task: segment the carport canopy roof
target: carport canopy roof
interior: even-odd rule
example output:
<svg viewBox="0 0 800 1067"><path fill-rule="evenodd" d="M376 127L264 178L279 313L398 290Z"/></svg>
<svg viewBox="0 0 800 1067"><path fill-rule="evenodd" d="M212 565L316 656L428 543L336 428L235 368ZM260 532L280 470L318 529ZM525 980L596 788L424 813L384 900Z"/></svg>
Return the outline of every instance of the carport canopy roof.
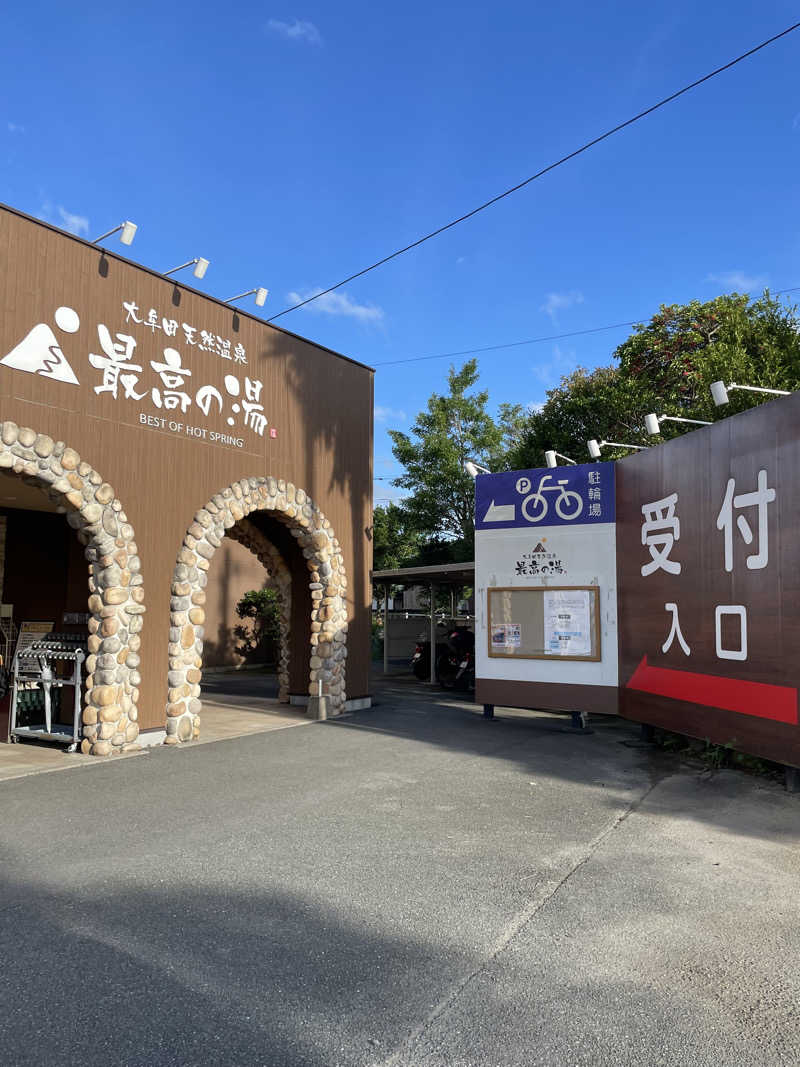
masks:
<svg viewBox="0 0 800 1067"><path fill-rule="evenodd" d="M393 584L413 585L433 583L437 585L471 585L474 581L474 562L446 564L371 571L372 581L381 581Z"/></svg>

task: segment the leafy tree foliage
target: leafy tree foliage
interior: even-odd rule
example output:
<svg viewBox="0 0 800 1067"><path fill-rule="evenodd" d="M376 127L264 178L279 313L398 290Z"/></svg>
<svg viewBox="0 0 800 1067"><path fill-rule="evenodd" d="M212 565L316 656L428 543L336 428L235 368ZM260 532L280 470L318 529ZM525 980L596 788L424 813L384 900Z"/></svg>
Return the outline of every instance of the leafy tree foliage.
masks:
<svg viewBox="0 0 800 1067"><path fill-rule="evenodd" d="M551 448L581 462L586 460L585 441L595 438L638 444L653 443L644 432L644 417L648 412L712 421L763 402L764 397L739 391L731 393L731 403L721 411L714 406L708 387L716 380L794 391L800 388L800 336L794 307L787 307L767 292L758 300L734 293L703 303L695 301L685 305L662 306L648 324L642 324L613 352L617 365L589 372L579 368L552 390L541 410L530 415L518 444L509 457L511 467L522 468L542 466L544 450ZM664 439L685 431L684 427L664 422L661 428ZM624 453L608 449L602 455L607 459Z"/></svg>
<svg viewBox="0 0 800 1067"><path fill-rule="evenodd" d="M268 589L247 591L236 605L236 613L243 622L234 628L234 634L240 643L236 648L236 652L248 661L272 663L276 661L280 628L280 612L276 590Z"/></svg>
<svg viewBox="0 0 800 1067"><path fill-rule="evenodd" d="M531 414L517 446L508 456L510 469L523 469L543 466L545 450L552 449L579 462L585 461L585 442L592 437L637 443L645 414L650 410L614 367L602 367L590 372L580 367L563 378L559 386L549 391L547 401L540 410Z"/></svg>
<svg viewBox="0 0 800 1067"><path fill-rule="evenodd" d="M417 416L410 434L390 430L394 455L404 468L404 473L393 484L410 491L408 496L397 504L405 531L414 531L419 539L418 553L426 563L471 560L474 550L474 482L463 466L468 458L490 469L504 466L509 446L519 443L523 424L523 410L517 405L504 405L496 422L487 411L488 391L471 391L478 378L477 361L472 359L457 370L451 367L448 376L448 393L431 395L426 409Z"/></svg>
<svg viewBox="0 0 800 1067"><path fill-rule="evenodd" d="M419 546L419 536L416 530L408 528L408 517L403 509L393 502L387 505L374 507L372 536L373 546L373 569L378 570L399 568L416 559Z"/></svg>

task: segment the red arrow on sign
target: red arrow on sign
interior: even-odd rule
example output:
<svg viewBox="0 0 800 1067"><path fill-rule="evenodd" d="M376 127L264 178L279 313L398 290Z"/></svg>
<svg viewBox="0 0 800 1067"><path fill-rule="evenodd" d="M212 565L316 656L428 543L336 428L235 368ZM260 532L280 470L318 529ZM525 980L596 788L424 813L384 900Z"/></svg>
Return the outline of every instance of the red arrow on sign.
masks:
<svg viewBox="0 0 800 1067"><path fill-rule="evenodd" d="M791 724L798 724L797 689L788 687L650 666L645 655L628 682L626 688L696 704Z"/></svg>

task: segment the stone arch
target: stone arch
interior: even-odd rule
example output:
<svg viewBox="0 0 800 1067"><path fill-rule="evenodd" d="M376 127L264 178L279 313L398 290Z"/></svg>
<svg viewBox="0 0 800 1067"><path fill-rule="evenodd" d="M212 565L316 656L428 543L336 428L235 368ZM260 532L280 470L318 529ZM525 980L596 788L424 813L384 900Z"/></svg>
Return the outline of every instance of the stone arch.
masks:
<svg viewBox="0 0 800 1067"><path fill-rule="evenodd" d="M89 568L89 635L81 752L97 755L115 754L135 746L138 739L139 657L145 600L141 567L133 528L111 486L78 453L60 441L5 420L0 431L0 470L16 474L45 493L56 505L83 544Z"/></svg>
<svg viewBox="0 0 800 1067"><path fill-rule="evenodd" d="M199 721L207 573L212 557L224 538L253 511L266 511L285 524L297 542L308 565L312 606L309 638L311 649L309 695L317 694L321 682L329 716L344 711L347 616L344 597L347 585L341 549L329 522L303 490L270 476L238 480L215 495L195 515L178 554L172 582L166 743L175 744L199 736ZM249 537L257 553L270 543L251 522L233 534L235 538ZM263 563L270 569L269 556L265 553ZM285 678L288 691L288 655ZM288 636L289 614L285 615Z"/></svg>

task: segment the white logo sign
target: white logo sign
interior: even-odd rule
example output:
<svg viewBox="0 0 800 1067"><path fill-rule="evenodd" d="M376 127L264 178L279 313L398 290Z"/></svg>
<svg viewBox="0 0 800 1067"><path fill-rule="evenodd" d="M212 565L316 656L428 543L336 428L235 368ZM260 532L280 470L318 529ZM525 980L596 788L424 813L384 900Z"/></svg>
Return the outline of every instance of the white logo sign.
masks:
<svg viewBox="0 0 800 1067"><path fill-rule="evenodd" d="M148 401L157 409L186 416L195 410L205 418L216 416L224 419L228 427L249 429L262 438L269 425L262 398L263 382L245 375L243 383L235 373L224 374L223 390L199 381L176 347L160 345L162 358L146 360L136 352L138 340L129 333L113 332L102 322L96 327L100 351L88 352L88 364L102 375L93 390L97 396L105 394L117 401ZM59 339L50 324L39 322L0 362L6 367L78 386L79 380L61 348ZM183 338L178 337L178 321L160 316L153 308L145 318L138 318L138 306L132 301L123 301L127 321L150 330L152 335L159 329L165 337L231 361L232 369L248 368L245 346L202 329L195 340L196 327L183 322ZM205 427L170 421L170 430L242 447L243 437L207 431ZM61 306L54 313L55 326L64 334L76 334L80 327L80 317L73 308ZM164 428L166 419L139 413L140 424ZM277 437L277 430L269 427L269 437Z"/></svg>
<svg viewBox="0 0 800 1067"><path fill-rule="evenodd" d="M35 374L68 384L79 385L78 380L62 350L58 339L51 326L46 323L38 323L0 362L13 369ZM80 324L79 315L70 307L59 307L54 314L55 325L64 333L73 334L79 329Z"/></svg>

